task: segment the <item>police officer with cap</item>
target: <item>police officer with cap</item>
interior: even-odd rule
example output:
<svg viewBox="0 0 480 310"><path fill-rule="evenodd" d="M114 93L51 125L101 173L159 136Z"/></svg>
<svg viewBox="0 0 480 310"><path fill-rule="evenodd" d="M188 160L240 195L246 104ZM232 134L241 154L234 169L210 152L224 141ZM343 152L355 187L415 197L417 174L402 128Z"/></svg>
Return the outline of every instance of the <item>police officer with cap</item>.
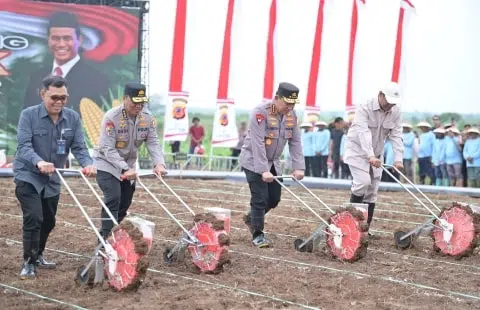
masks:
<svg viewBox="0 0 480 310"><path fill-rule="evenodd" d="M148 102L145 85L134 82L125 84L124 91L123 104L108 111L102 120L99 144L94 151L93 157L97 168L97 182L104 195L104 202L119 223L123 220L131 203L135 188L135 180L137 176L136 166L138 148L145 142L149 153L154 163L154 173L160 176L166 175L165 163L157 135L155 118L143 106ZM107 220L108 216L102 208L101 216L102 220L101 234L106 239L113 226L112 220Z"/></svg>
<svg viewBox="0 0 480 310"><path fill-rule="evenodd" d="M272 102L262 104L254 108L251 114L249 128L239 159L240 165L244 170L251 194L251 211L244 216L244 220L253 236L253 241L254 246L261 248L270 246L270 242L263 234L265 214L278 205L281 195L281 186L274 180L274 176L281 174L280 165L280 158L287 142L289 146L289 152L292 160L293 176L298 180L303 179L305 166L301 142L301 136L297 124L297 117L294 110L295 104L299 103L298 95L300 91L295 85L283 82L279 86L275 97Z"/></svg>

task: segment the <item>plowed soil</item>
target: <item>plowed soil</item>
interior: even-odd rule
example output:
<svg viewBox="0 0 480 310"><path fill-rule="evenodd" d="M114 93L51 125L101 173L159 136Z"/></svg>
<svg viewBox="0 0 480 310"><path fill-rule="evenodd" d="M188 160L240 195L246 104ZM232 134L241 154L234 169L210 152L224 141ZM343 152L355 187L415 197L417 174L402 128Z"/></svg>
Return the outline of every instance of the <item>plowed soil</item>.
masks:
<svg viewBox="0 0 480 310"><path fill-rule="evenodd" d="M144 281L136 292L117 293L110 289L105 281L103 286L91 288L76 285L74 280L77 267L87 263L98 239L70 195L63 188L56 220L56 226L47 244L46 258L57 263L57 270L38 270L38 279L22 281L18 279L22 254L22 214L14 193L14 184L12 178L2 178L0 182L0 196L2 200L0 211L0 249L2 256L0 263L0 301L2 309L68 309L79 307L94 309L295 309L307 308L338 309L480 309L480 255L477 247L471 256L459 260L433 252L433 241L429 235L423 234L411 249L399 250L394 246L393 233L396 229L410 230L428 220L429 213L406 192L381 192L371 230L379 239L370 239L366 256L352 263L344 263L336 260L319 247L312 253L295 251L293 244L295 238L307 238L321 222L284 189L280 205L267 215L265 229L273 244L273 248L259 249L253 247L248 230L241 218L249 207L248 184L221 181L167 179L168 183L197 214L209 206L232 209L229 262L221 273L213 275L192 273L184 264L165 264L162 259L164 248L173 246L183 232L138 184L129 214L143 217L155 223L153 246L150 256L150 267ZM144 182L182 223L190 226L194 218L158 180L144 178ZM100 204L81 179L71 177L66 179L98 228L100 220ZM349 199L349 191L313 190L325 203L336 209ZM480 200L464 196L428 195L440 208L450 205L455 201L480 205ZM327 220L329 214L317 201L297 187L290 187ZM27 293L28 291L51 299L45 299ZM101 195L98 186L93 182L97 192ZM21 292L10 287L25 290Z"/></svg>

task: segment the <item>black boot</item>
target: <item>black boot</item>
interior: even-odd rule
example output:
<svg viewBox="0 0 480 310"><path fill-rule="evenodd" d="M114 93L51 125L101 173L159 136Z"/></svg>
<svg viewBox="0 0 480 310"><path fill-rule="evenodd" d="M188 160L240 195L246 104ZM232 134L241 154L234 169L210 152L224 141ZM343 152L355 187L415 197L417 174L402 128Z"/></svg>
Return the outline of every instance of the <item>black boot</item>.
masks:
<svg viewBox="0 0 480 310"><path fill-rule="evenodd" d="M37 258L38 252L38 241L32 241L24 238L23 243L23 254L24 262L20 274L20 280L29 279L35 279L36 275L35 263Z"/></svg>
<svg viewBox="0 0 480 310"><path fill-rule="evenodd" d="M367 223L370 227L370 225L372 221L375 207L375 203L366 203L364 204L368 204L368 216Z"/></svg>
<svg viewBox="0 0 480 310"><path fill-rule="evenodd" d="M363 200L364 196L357 196L352 193L350 199L350 203L363 203Z"/></svg>
<svg viewBox="0 0 480 310"><path fill-rule="evenodd" d="M367 220L368 228L369 228L372 221L375 207L375 203L366 203L364 204L368 204L368 216ZM369 239L375 240L379 239L378 236L375 235L369 232L368 233Z"/></svg>
<svg viewBox="0 0 480 310"><path fill-rule="evenodd" d="M42 269L55 269L56 267L56 263L54 262L48 262L41 253L39 256L38 254L38 258L36 262L38 267Z"/></svg>
<svg viewBox="0 0 480 310"><path fill-rule="evenodd" d="M25 261L24 260L20 274L20 276L19 276L21 280L30 279L34 279L36 278L36 274L35 265L30 263L30 259L29 259Z"/></svg>

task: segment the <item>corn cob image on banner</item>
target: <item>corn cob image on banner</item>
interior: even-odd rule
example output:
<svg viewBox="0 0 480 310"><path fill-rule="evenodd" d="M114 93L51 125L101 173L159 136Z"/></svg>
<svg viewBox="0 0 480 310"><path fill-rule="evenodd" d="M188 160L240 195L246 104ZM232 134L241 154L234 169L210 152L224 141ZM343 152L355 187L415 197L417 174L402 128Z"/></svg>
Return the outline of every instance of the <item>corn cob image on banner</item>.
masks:
<svg viewBox="0 0 480 310"><path fill-rule="evenodd" d="M88 138L90 142L95 147L98 143L100 133L101 125L102 120L105 113L103 111L96 103L91 100L87 98L83 98L80 103L80 109L83 120L84 128Z"/></svg>
<svg viewBox="0 0 480 310"><path fill-rule="evenodd" d="M122 8L107 6L16 0L1 0L0 8L0 103L7 105L0 112L0 150L4 149L8 155L13 155L16 149L16 141L17 127L20 113L23 109L43 103L40 94L43 78L49 75L63 76L67 81L69 97L65 106L78 112L82 118L87 146L92 147L98 142L99 128L104 113L113 107L121 105L124 83L138 80L138 54L140 17L138 8Z"/></svg>

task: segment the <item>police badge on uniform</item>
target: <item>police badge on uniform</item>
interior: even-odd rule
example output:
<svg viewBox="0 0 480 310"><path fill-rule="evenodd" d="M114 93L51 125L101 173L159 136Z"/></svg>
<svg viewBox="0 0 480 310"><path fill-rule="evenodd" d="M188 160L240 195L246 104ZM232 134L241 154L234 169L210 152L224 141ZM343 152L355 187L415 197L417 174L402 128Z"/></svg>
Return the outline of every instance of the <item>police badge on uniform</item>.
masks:
<svg viewBox="0 0 480 310"><path fill-rule="evenodd" d="M257 123L260 124L265 118L263 114L256 114Z"/></svg>
<svg viewBox="0 0 480 310"><path fill-rule="evenodd" d="M115 135L115 124L111 121L107 121L105 126L106 134L106 135L111 137Z"/></svg>

